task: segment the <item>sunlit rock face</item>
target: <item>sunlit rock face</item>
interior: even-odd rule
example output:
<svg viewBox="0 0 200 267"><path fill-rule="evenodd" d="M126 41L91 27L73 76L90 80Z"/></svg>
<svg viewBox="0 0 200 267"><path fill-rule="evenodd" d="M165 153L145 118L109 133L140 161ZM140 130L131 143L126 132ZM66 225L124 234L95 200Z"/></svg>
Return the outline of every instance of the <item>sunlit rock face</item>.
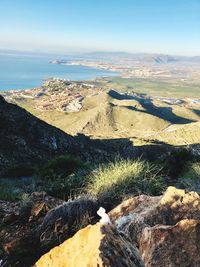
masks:
<svg viewBox="0 0 200 267"><path fill-rule="evenodd" d="M194 192L188 192L173 187L169 187L163 196L157 197L142 195L128 199L112 210L108 214L111 221L111 225L102 225L100 222L92 226L90 225L76 233L76 235L40 258L40 260L36 263L35 267L58 266L90 267L101 266L117 267L122 266L171 267L195 267L200 266L200 198L198 194Z"/></svg>
<svg viewBox="0 0 200 267"><path fill-rule="evenodd" d="M51 266L56 267L98 267L130 267L134 266L161 267L200 267L200 196L196 193L169 187L163 196L155 197L141 195L127 199L107 214L103 208L99 208L98 202L87 198L78 199L64 203L47 195L43 192L32 194L29 202L22 207L15 203L0 202L2 207L0 221L4 227L0 232L0 238L1 242L0 253L4 265L6 261L8 267L34 266L41 267ZM96 213L100 210L106 218L106 225Z"/></svg>
<svg viewBox="0 0 200 267"><path fill-rule="evenodd" d="M195 267L200 266L200 196L195 192L186 192L185 190L177 189L174 187L169 187L162 197L139 196L128 199L114 209L109 214L111 220L116 226L118 230L122 232L131 239L134 244L140 249L140 256L146 267L164 267L168 266L173 267L179 266L184 267Z"/></svg>
<svg viewBox="0 0 200 267"><path fill-rule="evenodd" d="M103 226L99 223L95 225L90 225L83 229L78 232L73 238L69 239L59 246L54 248L48 253L41 257L34 267L45 267L49 266L60 267L96 267L94 266L103 267L113 266L118 267L140 267L144 266L139 256L138 249L132 244L124 237L119 234L113 227L109 225Z"/></svg>

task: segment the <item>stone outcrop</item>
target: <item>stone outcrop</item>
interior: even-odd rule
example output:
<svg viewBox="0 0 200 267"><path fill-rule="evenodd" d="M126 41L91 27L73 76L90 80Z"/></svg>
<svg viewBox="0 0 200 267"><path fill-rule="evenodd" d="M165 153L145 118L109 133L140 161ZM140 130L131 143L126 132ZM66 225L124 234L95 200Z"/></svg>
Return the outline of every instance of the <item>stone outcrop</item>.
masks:
<svg viewBox="0 0 200 267"><path fill-rule="evenodd" d="M139 244L141 257L144 261L146 267L166 267L168 266L173 267L182 266L180 267L196 266L194 267L200 266L200 221L190 219L182 220L175 225L157 225L153 227L146 227L143 232Z"/></svg>
<svg viewBox="0 0 200 267"><path fill-rule="evenodd" d="M98 209L98 205L94 200L84 199L79 199L63 203L48 196L43 193L36 193L31 196L31 200L25 205L11 204L0 202L2 209L0 209L0 238L1 242L0 251L0 255L3 263L7 261L6 267L26 267L35 264L36 267L50 266L97 267L127 267L137 266L156 267L196 267L200 266L200 196L196 193L169 187L163 196L154 197L142 195L128 199L112 210L108 214L112 224L104 225L97 223L98 218L96 213Z"/></svg>
<svg viewBox="0 0 200 267"><path fill-rule="evenodd" d="M144 266L139 256L138 249L126 239L127 238L122 236L111 226L102 226L99 222L95 225L90 225L83 229L78 232L73 238L69 239L59 246L53 249L48 253L40 258L38 262L35 265L35 267L45 267L49 266L60 267L96 267L94 266L105 267L111 266L120 267L142 267Z"/></svg>
<svg viewBox="0 0 200 267"><path fill-rule="evenodd" d="M141 257L146 267L164 267L168 266L172 267L179 266L185 266L195 267L200 266L199 256L200 252L200 198L196 192L186 192L185 190L177 189L174 187L169 187L163 196L164 197L157 197L141 196L129 199L114 209L109 214L112 221L120 232L122 232L131 239L134 244L139 248Z"/></svg>

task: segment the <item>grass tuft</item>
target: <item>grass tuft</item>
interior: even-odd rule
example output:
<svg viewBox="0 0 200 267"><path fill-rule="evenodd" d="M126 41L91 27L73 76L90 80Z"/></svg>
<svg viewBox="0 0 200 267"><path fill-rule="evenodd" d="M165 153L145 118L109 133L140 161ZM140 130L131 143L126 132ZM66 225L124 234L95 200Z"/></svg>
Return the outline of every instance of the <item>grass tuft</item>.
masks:
<svg viewBox="0 0 200 267"><path fill-rule="evenodd" d="M89 183L87 187L87 192L101 200L109 199L109 201L114 201L118 202L127 194L139 194L143 193L153 195L160 195L165 188L165 186L163 178L160 174L160 170L156 166L145 161L137 160L119 160L114 163L111 163L107 165L102 165L95 171L90 175L89 179Z"/></svg>

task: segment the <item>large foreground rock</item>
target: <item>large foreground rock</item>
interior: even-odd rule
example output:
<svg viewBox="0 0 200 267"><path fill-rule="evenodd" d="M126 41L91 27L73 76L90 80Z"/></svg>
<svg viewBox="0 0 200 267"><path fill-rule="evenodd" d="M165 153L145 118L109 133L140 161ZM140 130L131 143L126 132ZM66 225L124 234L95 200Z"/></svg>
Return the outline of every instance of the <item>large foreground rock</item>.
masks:
<svg viewBox="0 0 200 267"><path fill-rule="evenodd" d="M35 267L45 267L49 266L58 267L108 267L130 267L140 267L144 266L139 256L137 248L132 244L126 238L122 236L111 226L102 226L99 222L95 225L90 225L83 229L78 232L73 238L69 239L59 246L54 248L48 253L40 258L40 259L35 265Z"/></svg>
<svg viewBox="0 0 200 267"><path fill-rule="evenodd" d="M200 196L195 192L189 192L170 186L162 197L152 197L143 195L131 198L125 201L110 212L109 214L113 223L117 226L118 231L122 232L132 240L132 243L139 247L141 257L147 267L195 267L200 266Z"/></svg>
<svg viewBox="0 0 200 267"><path fill-rule="evenodd" d="M97 202L91 199L83 198L63 203L42 193L32 194L30 202L21 207L17 204L0 203L2 207L0 211L0 257L3 261L4 267L27 267L37 262L35 266L58 266L79 267L108 266L112 267L125 266L143 266L142 262L148 267L200 267L200 196L196 193L178 189L174 187L169 187L163 196L154 197L142 195L128 199L111 211L109 213L112 225L102 226L98 223L92 226L87 224L94 224L98 219L96 212L99 207Z"/></svg>

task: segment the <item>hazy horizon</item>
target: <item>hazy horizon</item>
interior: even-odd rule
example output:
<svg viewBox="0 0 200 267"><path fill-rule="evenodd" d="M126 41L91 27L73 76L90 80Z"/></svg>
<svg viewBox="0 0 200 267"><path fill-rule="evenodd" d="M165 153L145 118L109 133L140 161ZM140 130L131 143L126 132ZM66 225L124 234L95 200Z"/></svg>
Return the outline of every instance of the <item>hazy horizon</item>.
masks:
<svg viewBox="0 0 200 267"><path fill-rule="evenodd" d="M150 55L148 56L155 55L172 56L183 57L200 57L200 53L195 55L178 54L162 53L144 52L145 51L135 52L124 51L110 50L86 50L72 51L68 50L64 51L59 51L50 50L48 51L36 49L17 49L13 48L9 49L4 47L0 47L0 55L1 53L3 54L11 52L12 53L25 53L39 55L57 56L61 56L74 55L74 56L79 55L96 54L105 53L116 54L120 53L123 54L142 55Z"/></svg>
<svg viewBox="0 0 200 267"><path fill-rule="evenodd" d="M132 0L116 1L112 0L108 1L104 0L100 1L61 0L55 1L41 1L37 0L33 1L17 0L1 0L0 5L1 14L0 21L1 25L0 34L0 46L2 49L23 50L29 50L52 53L85 53L98 51L140 53L198 56L200 55L200 0L170 0L166 1L150 0Z"/></svg>

